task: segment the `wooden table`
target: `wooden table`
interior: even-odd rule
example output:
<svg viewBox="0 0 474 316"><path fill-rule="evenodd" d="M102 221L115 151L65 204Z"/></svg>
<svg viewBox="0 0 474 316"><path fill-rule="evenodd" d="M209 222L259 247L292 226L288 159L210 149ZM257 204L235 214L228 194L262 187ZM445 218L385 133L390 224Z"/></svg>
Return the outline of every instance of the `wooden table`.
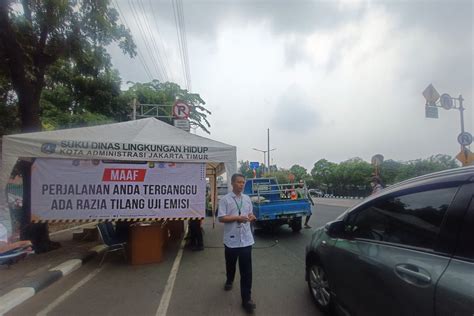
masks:
<svg viewBox="0 0 474 316"><path fill-rule="evenodd" d="M129 240L131 262L133 265L153 263L157 263L163 261L163 248L165 241L165 237L164 233L166 229L161 223L152 223L148 224L142 223L138 223L130 226L130 242Z"/></svg>

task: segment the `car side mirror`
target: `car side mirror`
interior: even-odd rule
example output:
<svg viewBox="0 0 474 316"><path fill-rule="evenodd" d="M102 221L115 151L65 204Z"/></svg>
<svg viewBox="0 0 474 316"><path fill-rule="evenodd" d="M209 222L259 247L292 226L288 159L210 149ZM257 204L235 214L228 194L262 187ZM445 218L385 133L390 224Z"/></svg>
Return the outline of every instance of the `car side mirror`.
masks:
<svg viewBox="0 0 474 316"><path fill-rule="evenodd" d="M344 221L340 220L342 221L336 221L326 224L325 228L328 235L333 238L340 238L344 237L346 233L345 230L345 225Z"/></svg>

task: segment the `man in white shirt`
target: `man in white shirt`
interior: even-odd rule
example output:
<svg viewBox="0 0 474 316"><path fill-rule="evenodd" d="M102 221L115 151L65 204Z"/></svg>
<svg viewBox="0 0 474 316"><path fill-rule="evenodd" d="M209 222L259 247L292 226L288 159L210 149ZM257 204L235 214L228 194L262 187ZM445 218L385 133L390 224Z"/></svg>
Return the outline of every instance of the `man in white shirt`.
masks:
<svg viewBox="0 0 474 316"><path fill-rule="evenodd" d="M250 222L257 220L253 213L252 203L248 195L242 194L246 180L242 174L234 174L231 179L231 183L233 190L224 196L220 201L219 206L218 217L220 222L224 223L224 237L226 268L227 279L224 288L227 291L231 290L235 275L237 259L239 262L239 267L241 278L240 283L242 303L243 308L250 314L257 307L251 299L252 273L252 268L251 253L254 242L253 236L251 231Z"/></svg>

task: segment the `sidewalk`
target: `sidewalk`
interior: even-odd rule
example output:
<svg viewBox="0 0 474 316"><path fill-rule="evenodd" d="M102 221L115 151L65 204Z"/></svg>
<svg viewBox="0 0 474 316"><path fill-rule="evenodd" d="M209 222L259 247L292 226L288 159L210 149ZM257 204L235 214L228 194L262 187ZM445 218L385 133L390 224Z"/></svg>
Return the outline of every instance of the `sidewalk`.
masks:
<svg viewBox="0 0 474 316"><path fill-rule="evenodd" d="M38 254L32 254L17 263L10 266L0 266L0 302L4 295L18 288L32 288L34 293L60 278L64 275L79 267L84 259L85 261L98 253L90 250L98 245L103 244L99 241L76 241L72 240L73 233L82 230L81 229L68 230L56 233L51 235L51 240L62 243L60 248L46 253ZM69 264L63 265L66 261Z"/></svg>

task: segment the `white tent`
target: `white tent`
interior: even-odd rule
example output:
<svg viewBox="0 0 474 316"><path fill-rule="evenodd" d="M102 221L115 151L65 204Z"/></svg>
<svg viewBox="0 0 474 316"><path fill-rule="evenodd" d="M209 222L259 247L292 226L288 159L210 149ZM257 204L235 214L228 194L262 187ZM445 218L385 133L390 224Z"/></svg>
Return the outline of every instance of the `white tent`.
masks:
<svg viewBox="0 0 474 316"><path fill-rule="evenodd" d="M237 168L236 147L186 132L153 118L97 126L42 132L20 134L4 136L0 174L0 212L3 219L8 212L8 207L5 200L5 191L8 180L15 165L19 159L29 159L38 157L49 158L78 159L102 159L126 161L145 161L198 162L207 164L207 176L210 178L214 209L216 205L215 194L215 177L226 172L228 176L236 172Z"/></svg>

